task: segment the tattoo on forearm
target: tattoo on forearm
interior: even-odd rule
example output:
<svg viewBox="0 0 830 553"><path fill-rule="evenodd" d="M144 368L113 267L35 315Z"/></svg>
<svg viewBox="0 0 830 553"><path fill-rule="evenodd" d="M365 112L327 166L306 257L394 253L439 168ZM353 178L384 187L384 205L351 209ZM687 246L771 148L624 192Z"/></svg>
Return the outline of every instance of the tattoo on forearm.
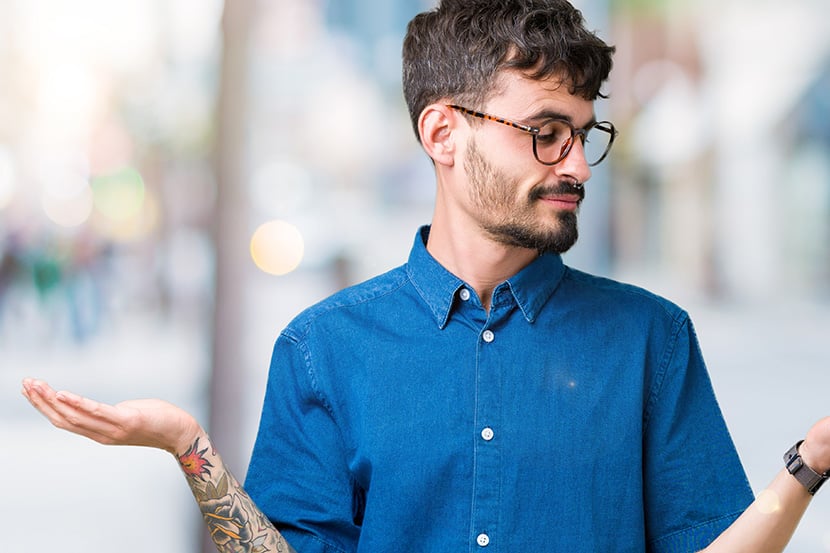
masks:
<svg viewBox="0 0 830 553"><path fill-rule="evenodd" d="M210 476L210 468L214 467L204 456L207 451L207 447L203 449L199 450L199 438L197 438L193 445L182 455L178 458L180 464L188 479L197 479L203 481L205 480L205 475Z"/></svg>
<svg viewBox="0 0 830 553"><path fill-rule="evenodd" d="M188 483L198 503L212 538L220 553L241 553L294 552L267 518L263 515L237 481L224 466L210 445L200 449L198 437L191 447L182 455L178 456L179 463L187 478ZM217 464L212 464L206 455L210 456Z"/></svg>

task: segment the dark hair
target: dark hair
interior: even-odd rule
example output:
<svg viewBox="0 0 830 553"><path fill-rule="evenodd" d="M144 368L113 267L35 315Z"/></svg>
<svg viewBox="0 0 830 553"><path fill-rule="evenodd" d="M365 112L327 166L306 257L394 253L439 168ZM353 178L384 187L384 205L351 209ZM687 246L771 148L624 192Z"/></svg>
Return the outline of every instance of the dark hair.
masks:
<svg viewBox="0 0 830 553"><path fill-rule="evenodd" d="M512 69L525 72L532 79L542 79L560 74L572 93L592 101L599 97L606 97L599 91L611 71L614 48L586 29L582 13L565 0L442 0L435 9L419 14L409 23L403 45L403 90L417 137L420 113L429 104L446 97L478 109L493 91L499 71Z"/></svg>

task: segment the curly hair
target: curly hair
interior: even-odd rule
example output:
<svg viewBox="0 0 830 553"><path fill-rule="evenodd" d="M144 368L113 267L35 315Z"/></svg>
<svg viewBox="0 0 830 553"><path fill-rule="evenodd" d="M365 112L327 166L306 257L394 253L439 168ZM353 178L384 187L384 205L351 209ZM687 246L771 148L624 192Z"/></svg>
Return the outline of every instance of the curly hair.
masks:
<svg viewBox="0 0 830 553"><path fill-rule="evenodd" d="M403 89L416 137L420 113L429 104L444 98L479 108L493 91L500 71L513 69L524 72L529 78L541 80L556 75L561 76L570 88L570 92L592 101L599 97L605 97L600 90L611 70L614 49L586 28L582 13L565 0L442 0L435 9L419 14L409 23L403 45Z"/></svg>

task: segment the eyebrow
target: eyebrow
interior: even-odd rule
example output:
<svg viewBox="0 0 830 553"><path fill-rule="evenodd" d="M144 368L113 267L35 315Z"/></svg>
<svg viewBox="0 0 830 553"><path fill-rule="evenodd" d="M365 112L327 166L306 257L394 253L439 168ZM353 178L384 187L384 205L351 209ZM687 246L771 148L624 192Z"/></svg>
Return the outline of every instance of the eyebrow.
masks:
<svg viewBox="0 0 830 553"><path fill-rule="evenodd" d="M554 119L566 120L573 125L573 119L570 115L560 112L548 109L546 109L524 120L529 124L536 126L541 123ZM591 126L597 122L596 115L593 115L589 121L584 126L578 128L583 129Z"/></svg>

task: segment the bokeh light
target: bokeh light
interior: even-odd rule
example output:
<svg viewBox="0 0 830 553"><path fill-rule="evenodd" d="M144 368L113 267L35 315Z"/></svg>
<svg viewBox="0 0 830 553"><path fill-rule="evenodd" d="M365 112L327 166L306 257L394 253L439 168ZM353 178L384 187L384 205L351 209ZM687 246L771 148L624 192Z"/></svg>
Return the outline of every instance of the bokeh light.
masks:
<svg viewBox="0 0 830 553"><path fill-rule="evenodd" d="M59 226L68 228L77 227L83 224L89 219L93 209L93 197L91 189L87 186L72 188L70 194L56 193L55 188L45 188L41 197L43 210L49 219Z"/></svg>
<svg viewBox="0 0 830 553"><path fill-rule="evenodd" d="M263 224L254 232L250 244L250 250L252 258L259 269L267 273L279 276L287 274L295 270L302 260L304 252L304 241L301 233L295 226L285 221L275 220Z"/></svg>
<svg viewBox="0 0 830 553"><path fill-rule="evenodd" d="M781 499L779 494L773 490L769 489L766 489L758 494L756 504L758 509L763 514L773 514L779 512L781 509Z"/></svg>
<svg viewBox="0 0 830 553"><path fill-rule="evenodd" d="M145 184L140 174L135 168L125 168L112 174L94 177L91 182L94 198L95 207L100 213L112 221L121 222L126 221L134 217L141 211L145 198Z"/></svg>
<svg viewBox="0 0 830 553"><path fill-rule="evenodd" d="M136 204L136 199L125 193L125 205L121 205L115 202L113 208L117 217L104 215L98 206L99 200L95 190L95 201L98 215L94 218L94 226L98 233L115 242L125 243L139 240L147 236L158 227L161 216L161 208L158 197L150 191L142 189L141 201L137 210L132 209Z"/></svg>
<svg viewBox="0 0 830 553"><path fill-rule="evenodd" d="M54 223L62 227L76 227L81 225L89 219L93 209L93 196L88 180L88 170L85 158L81 155L68 151L61 151L50 154L36 176L41 190L41 205L48 218Z"/></svg>

